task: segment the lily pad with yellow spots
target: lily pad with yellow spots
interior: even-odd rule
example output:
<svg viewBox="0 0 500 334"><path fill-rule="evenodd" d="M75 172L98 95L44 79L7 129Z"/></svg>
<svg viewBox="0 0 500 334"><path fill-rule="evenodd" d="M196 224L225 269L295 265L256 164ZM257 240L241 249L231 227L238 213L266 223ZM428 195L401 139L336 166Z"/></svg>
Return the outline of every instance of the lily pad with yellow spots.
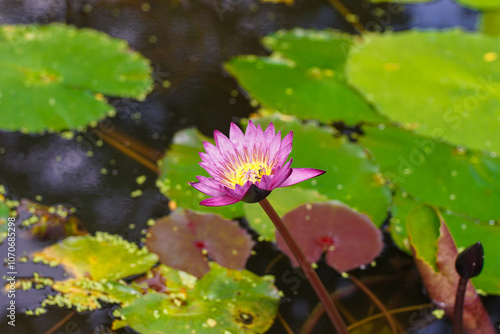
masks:
<svg viewBox="0 0 500 334"><path fill-rule="evenodd" d="M75 279L88 278L100 282L111 281L142 273L148 270L158 261L158 257L154 254L150 253L144 248L140 249L137 245L126 241L122 237L101 232L97 232L95 236L69 237L58 243L48 247L39 252L34 254L34 260L54 265L61 265Z"/></svg>
<svg viewBox="0 0 500 334"><path fill-rule="evenodd" d="M445 140L455 145L460 145L473 149L500 152L500 122L500 37L492 37L484 34L451 30L447 31L412 31L382 34L372 34L365 37L360 44L352 47L346 68L347 81L359 90L375 107L380 113L421 135Z"/></svg>

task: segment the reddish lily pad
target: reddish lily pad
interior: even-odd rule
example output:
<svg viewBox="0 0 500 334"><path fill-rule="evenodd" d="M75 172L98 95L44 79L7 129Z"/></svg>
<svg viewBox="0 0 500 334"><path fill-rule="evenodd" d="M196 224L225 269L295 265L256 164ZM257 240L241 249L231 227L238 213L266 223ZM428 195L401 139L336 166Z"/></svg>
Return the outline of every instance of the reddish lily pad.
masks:
<svg viewBox="0 0 500 334"><path fill-rule="evenodd" d="M282 219L310 261L315 261L319 260L323 252L326 252L326 260L329 265L340 272L351 270L371 262L376 258L383 248L382 233L372 222L368 216L361 214L342 204L330 202L331 203L317 203L303 205L287 213ZM297 266L296 262L281 236L277 232L276 237L278 247L289 256L293 264Z"/></svg>
<svg viewBox="0 0 500 334"><path fill-rule="evenodd" d="M418 271L431 298L437 305L443 308L447 316L452 317L455 303L455 298L459 277L455 269L455 260L458 254L456 246L443 218L436 209L428 205L424 205L416 208L409 213L407 221L410 238L410 242ZM468 283L465 296L463 322L465 331L470 334L494 334L495 332L487 313L472 284ZM438 235L437 242L434 236Z"/></svg>
<svg viewBox="0 0 500 334"><path fill-rule="evenodd" d="M200 215L188 210L175 212L169 216L159 219L155 225L150 229L150 235L146 241L147 247L159 256L161 262L176 269L187 272L197 277L201 277L209 271L208 257L223 266L232 269L243 269L254 244L247 232L234 221L227 220L218 215L212 214Z"/></svg>

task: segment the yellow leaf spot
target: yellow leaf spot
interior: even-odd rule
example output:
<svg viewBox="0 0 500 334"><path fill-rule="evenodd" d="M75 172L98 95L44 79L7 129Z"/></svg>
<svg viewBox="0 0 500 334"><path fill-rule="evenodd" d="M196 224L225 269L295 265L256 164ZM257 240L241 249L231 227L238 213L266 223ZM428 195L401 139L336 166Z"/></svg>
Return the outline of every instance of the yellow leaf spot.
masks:
<svg viewBox="0 0 500 334"><path fill-rule="evenodd" d="M384 69L387 71L396 71L400 70L400 64L396 63L385 63L384 65Z"/></svg>
<svg viewBox="0 0 500 334"><path fill-rule="evenodd" d="M212 328L216 326L217 322L216 320L209 318L206 322L208 326Z"/></svg>
<svg viewBox="0 0 500 334"><path fill-rule="evenodd" d="M485 62L490 62L494 61L498 59L498 54L495 52L488 52L484 54L483 58Z"/></svg>

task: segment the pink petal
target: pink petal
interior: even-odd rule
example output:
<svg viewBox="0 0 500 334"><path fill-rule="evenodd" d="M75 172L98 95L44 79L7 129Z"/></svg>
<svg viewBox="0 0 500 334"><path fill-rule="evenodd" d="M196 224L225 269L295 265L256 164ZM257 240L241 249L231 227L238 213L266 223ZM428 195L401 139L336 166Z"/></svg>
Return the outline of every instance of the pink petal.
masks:
<svg viewBox="0 0 500 334"><path fill-rule="evenodd" d="M214 178L218 178L220 174L220 169L212 163L202 162L198 164L207 171L209 175L213 177Z"/></svg>
<svg viewBox="0 0 500 334"><path fill-rule="evenodd" d="M251 181L247 181L243 186L238 184L235 185L235 189L227 188L229 187L224 187L224 191L229 195L235 198L242 199L245 194L252 184L252 182Z"/></svg>
<svg viewBox="0 0 500 334"><path fill-rule="evenodd" d="M272 180L272 182L270 186L272 188L268 189L271 190L281 186L291 175L293 171L292 167L291 169L290 167L293 160L291 158L285 165L279 168L277 172L273 175Z"/></svg>
<svg viewBox="0 0 500 334"><path fill-rule="evenodd" d="M225 194L223 191L221 191L219 187L215 187L215 185L205 181L206 180L200 180L200 182L188 182L188 185L189 184L199 191L206 194L210 196L221 196Z"/></svg>
<svg viewBox="0 0 500 334"><path fill-rule="evenodd" d="M223 134L220 131L216 130L214 132L214 136L217 148L218 148L222 156L225 157L230 154L234 154L235 150L235 147L231 141Z"/></svg>
<svg viewBox="0 0 500 334"><path fill-rule="evenodd" d="M302 182L308 179L321 175L325 173L325 171L316 169L304 168L292 168L292 173L280 186L280 187L284 187L296 184L300 182Z"/></svg>
<svg viewBox="0 0 500 334"><path fill-rule="evenodd" d="M220 152L217 147L212 144L208 142L203 142L203 145L206 151L212 160L213 163L219 166L223 166L224 162L224 160L220 153Z"/></svg>
<svg viewBox="0 0 500 334"><path fill-rule="evenodd" d="M242 152L243 148L243 144L245 141L245 137L242 131L235 123L231 123L229 133L229 138L239 152Z"/></svg>
<svg viewBox="0 0 500 334"><path fill-rule="evenodd" d="M293 132L289 132L284 138L281 142L279 151L276 158L275 163L278 165L282 165L288 158L288 157L292 150Z"/></svg>
<svg viewBox="0 0 500 334"><path fill-rule="evenodd" d="M202 200L199 204L206 206L222 206L234 204L240 201L237 199L233 197L228 195L223 195L225 196L214 197Z"/></svg>
<svg viewBox="0 0 500 334"><path fill-rule="evenodd" d="M276 157L279 152L280 148L281 138L277 136L275 136L271 141L267 142L268 145L266 154L268 158L269 163L270 162Z"/></svg>
<svg viewBox="0 0 500 334"><path fill-rule="evenodd" d="M268 126L264 133L265 141L268 143L272 141L274 136L275 136L275 129L273 123L271 122Z"/></svg>

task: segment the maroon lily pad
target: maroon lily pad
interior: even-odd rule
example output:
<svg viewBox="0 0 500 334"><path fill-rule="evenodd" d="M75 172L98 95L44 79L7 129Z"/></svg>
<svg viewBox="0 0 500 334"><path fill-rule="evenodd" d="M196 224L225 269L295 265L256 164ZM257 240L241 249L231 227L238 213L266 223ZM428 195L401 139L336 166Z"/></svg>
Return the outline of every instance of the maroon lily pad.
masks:
<svg viewBox="0 0 500 334"><path fill-rule="evenodd" d="M369 217L359 213L340 203L317 203L303 205L289 212L283 216L283 220L310 262L317 262L325 251L326 253L326 263L338 271L342 272L354 269L360 266L371 262L376 258L383 248L382 233L371 221ZM282 237L276 232L277 246L289 257L294 265L298 265Z"/></svg>
<svg viewBox="0 0 500 334"><path fill-rule="evenodd" d="M432 299L440 308L444 309L446 315L452 318L454 313L455 298L460 277L455 268L455 261L458 255L458 250L442 216L435 208L425 205L412 210L407 218L408 229L410 233L410 242L416 265L427 291ZM495 332L488 315L471 281L469 281L466 288L463 315L463 326L467 334L494 334ZM438 235L437 240L428 238L428 232ZM430 258L426 253L429 249L433 249L434 258Z"/></svg>
<svg viewBox="0 0 500 334"><path fill-rule="evenodd" d="M183 211L179 210L168 216L159 219L154 226L150 228L146 244L149 250L157 254L161 262L176 269L184 271L197 277L201 277L210 270L208 263L209 258L227 268L234 269L243 269L250 254L254 244L251 238L245 230L239 227L238 222L227 220L216 214L208 214L200 215L188 210Z"/></svg>

